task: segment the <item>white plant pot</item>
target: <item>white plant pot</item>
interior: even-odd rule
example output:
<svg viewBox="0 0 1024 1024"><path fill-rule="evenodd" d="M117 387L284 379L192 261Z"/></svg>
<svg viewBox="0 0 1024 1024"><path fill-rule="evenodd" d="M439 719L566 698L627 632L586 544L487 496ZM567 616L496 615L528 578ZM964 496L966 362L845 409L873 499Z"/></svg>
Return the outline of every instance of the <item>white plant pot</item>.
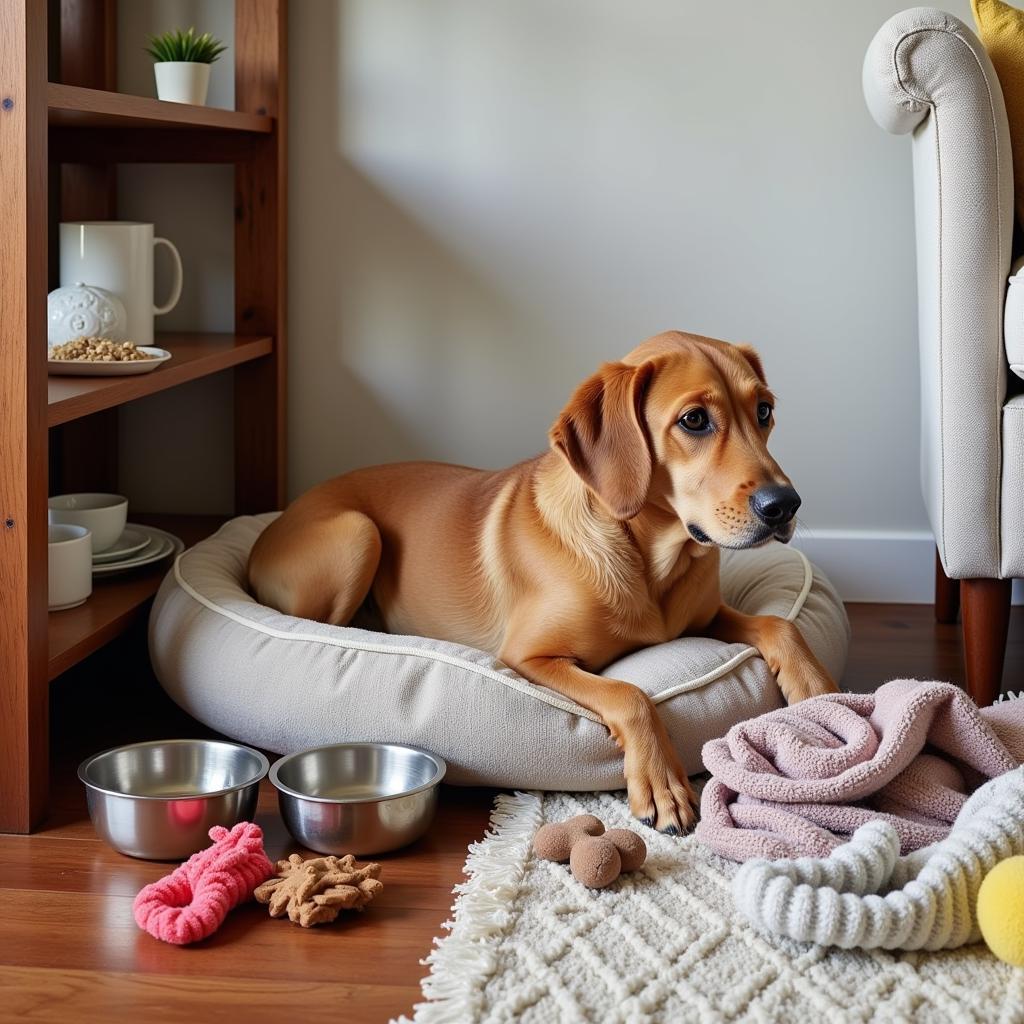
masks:
<svg viewBox="0 0 1024 1024"><path fill-rule="evenodd" d="M197 105L205 105L209 83L211 65L207 63L189 62L159 62L154 64L157 92L159 100Z"/></svg>

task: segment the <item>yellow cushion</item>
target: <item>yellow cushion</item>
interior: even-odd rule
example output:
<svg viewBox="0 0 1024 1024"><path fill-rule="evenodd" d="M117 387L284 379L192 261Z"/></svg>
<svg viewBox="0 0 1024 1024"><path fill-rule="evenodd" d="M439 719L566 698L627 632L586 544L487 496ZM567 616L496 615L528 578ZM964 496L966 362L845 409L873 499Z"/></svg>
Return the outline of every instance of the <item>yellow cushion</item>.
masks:
<svg viewBox="0 0 1024 1024"><path fill-rule="evenodd" d="M1015 196L1018 221L1024 226L1024 11L998 0L970 0L979 35L995 68L1004 97L1009 124L1014 172Z"/></svg>

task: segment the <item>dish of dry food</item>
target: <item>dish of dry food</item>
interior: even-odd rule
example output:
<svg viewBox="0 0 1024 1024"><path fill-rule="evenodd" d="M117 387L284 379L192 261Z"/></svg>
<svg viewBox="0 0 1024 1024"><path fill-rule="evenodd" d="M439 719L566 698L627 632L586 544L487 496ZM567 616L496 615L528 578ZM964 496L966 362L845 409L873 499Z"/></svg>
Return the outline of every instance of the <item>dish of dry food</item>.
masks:
<svg viewBox="0 0 1024 1024"><path fill-rule="evenodd" d="M84 375L107 376L140 374L150 372L171 358L171 354L164 349L144 346L140 347L129 341L117 341L105 338L83 336L60 345L51 347L48 352L48 372L52 375Z"/></svg>

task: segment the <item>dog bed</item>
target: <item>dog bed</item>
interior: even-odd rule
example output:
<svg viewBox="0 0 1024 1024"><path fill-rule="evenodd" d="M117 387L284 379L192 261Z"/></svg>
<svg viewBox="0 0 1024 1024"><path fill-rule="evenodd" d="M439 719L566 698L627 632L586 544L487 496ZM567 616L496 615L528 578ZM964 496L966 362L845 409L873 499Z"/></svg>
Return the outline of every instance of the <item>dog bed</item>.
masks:
<svg viewBox="0 0 1024 1024"><path fill-rule="evenodd" d="M252 544L277 513L233 519L211 537L179 556L160 588L150 617L149 638L153 667L166 692L189 714L218 731L246 743L283 754L323 744L350 741L391 741L419 745L447 759L449 783L554 790L611 790L623 787L622 756L594 714L551 690L530 683L487 653L447 642L337 627L287 616L256 602L246 589L246 564ZM784 703L771 671L752 647L699 638L683 638L627 655L607 668L604 675L635 683L653 697L690 774L703 770L700 757L704 741L723 735L733 723L775 709ZM723 599L743 612L793 618L821 662L838 679L845 663L850 631L842 603L828 580L796 549L773 545L756 550L722 553Z"/></svg>

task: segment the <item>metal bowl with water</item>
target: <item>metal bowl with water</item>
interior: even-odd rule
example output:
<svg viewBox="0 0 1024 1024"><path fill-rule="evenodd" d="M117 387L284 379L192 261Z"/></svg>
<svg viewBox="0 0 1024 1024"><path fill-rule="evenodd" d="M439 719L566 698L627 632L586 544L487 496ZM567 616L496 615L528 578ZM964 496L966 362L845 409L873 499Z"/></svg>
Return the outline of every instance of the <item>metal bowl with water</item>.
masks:
<svg viewBox="0 0 1024 1024"><path fill-rule="evenodd" d="M209 845L209 829L216 824L230 827L242 820L251 820L256 808L260 781L267 774L269 763L265 756L252 748L221 740L178 739L137 743L112 749L85 759L77 772L86 789L90 816L98 834L119 851L133 857L156 860L181 860Z"/></svg>
<svg viewBox="0 0 1024 1024"><path fill-rule="evenodd" d="M278 791L280 811L289 832L306 847L325 854L370 854L386 852L412 843L426 831L435 815L439 784L447 771L442 758L412 746L382 743L346 743L311 749L280 758L271 768L270 779Z"/></svg>

